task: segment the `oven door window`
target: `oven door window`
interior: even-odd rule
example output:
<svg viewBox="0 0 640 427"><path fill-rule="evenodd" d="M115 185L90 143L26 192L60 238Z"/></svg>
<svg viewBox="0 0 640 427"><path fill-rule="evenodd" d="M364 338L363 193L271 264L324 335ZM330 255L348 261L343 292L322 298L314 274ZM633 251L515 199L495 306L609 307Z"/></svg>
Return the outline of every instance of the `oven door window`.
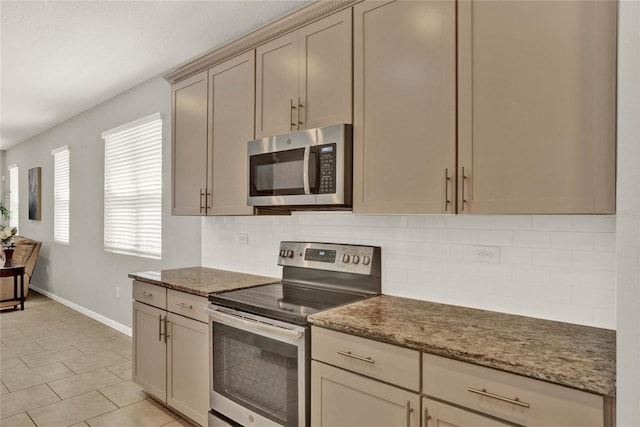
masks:
<svg viewBox="0 0 640 427"><path fill-rule="evenodd" d="M261 196L304 195L304 148L295 149L250 156L250 197ZM317 163L317 154L312 149L309 160L309 181L311 192L315 191L316 187Z"/></svg>
<svg viewBox="0 0 640 427"><path fill-rule="evenodd" d="M284 426L298 426L298 350L296 346L215 322L213 322L214 337L213 374L213 390L248 409Z"/></svg>

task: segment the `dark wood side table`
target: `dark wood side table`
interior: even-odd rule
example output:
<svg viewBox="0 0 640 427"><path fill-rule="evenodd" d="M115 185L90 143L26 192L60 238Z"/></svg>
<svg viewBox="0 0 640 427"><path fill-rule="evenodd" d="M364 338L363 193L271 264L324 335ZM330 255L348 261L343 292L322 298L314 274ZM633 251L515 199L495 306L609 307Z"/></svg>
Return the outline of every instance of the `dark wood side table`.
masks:
<svg viewBox="0 0 640 427"><path fill-rule="evenodd" d="M14 301L19 302L20 310L24 310L24 283L25 265L17 265L9 267L0 267L0 277L14 277L14 299L8 299L0 300L0 303ZM18 276L20 279L20 283L18 286ZM13 306L15 308L17 304Z"/></svg>

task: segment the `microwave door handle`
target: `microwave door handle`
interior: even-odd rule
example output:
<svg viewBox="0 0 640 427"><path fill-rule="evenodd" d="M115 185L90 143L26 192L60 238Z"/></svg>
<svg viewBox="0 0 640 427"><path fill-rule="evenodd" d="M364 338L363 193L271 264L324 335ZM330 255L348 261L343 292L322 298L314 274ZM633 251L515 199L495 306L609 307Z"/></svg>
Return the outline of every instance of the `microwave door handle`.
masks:
<svg viewBox="0 0 640 427"><path fill-rule="evenodd" d="M304 194L311 194L310 187L310 181L309 172L310 168L309 166L311 146L306 146L304 151L303 168L303 176Z"/></svg>

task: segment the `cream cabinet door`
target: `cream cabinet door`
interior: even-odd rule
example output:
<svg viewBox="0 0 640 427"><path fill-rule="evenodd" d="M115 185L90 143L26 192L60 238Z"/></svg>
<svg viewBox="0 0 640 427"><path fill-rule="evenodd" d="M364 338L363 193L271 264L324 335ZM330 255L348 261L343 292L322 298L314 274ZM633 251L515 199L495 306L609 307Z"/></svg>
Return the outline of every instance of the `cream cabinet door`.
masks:
<svg viewBox="0 0 640 427"><path fill-rule="evenodd" d="M260 46L256 50L257 79L256 84L256 137L260 138L288 132L293 130L297 127L298 103L299 49L297 32L293 32Z"/></svg>
<svg viewBox="0 0 640 427"><path fill-rule="evenodd" d="M164 335L165 327L164 319L166 311L134 301L133 306L133 381L161 401L166 401L166 347Z"/></svg>
<svg viewBox="0 0 640 427"><path fill-rule="evenodd" d="M207 72L205 71L172 86L172 215L202 215L205 211L204 207L207 188L208 146L208 85Z"/></svg>
<svg viewBox="0 0 640 427"><path fill-rule="evenodd" d="M256 137L260 138L298 130L352 122L352 20L351 9L345 9L256 48Z"/></svg>
<svg viewBox="0 0 640 427"><path fill-rule="evenodd" d="M504 423L494 419L482 416L472 412L429 399L423 397L422 401L423 415L423 427L507 427L513 424Z"/></svg>
<svg viewBox="0 0 640 427"><path fill-rule="evenodd" d="M167 348L167 404L203 426L207 426L207 415L209 408L209 355L208 324L168 312L168 328L169 332Z"/></svg>
<svg viewBox="0 0 640 427"><path fill-rule="evenodd" d="M312 360L311 385L311 427L388 427L392 426L407 427L418 427L420 423L420 415L419 411L420 399L418 394L409 392L399 388L362 376Z"/></svg>
<svg viewBox="0 0 640 427"><path fill-rule="evenodd" d="M298 31L300 39L300 66L299 91L300 103L297 117L299 129L307 129L343 123L352 123L352 10L349 8L302 28Z"/></svg>
<svg viewBox="0 0 640 427"><path fill-rule="evenodd" d="M458 2L459 162L458 177L459 213L605 213L615 211L616 1L475 1L463 0Z"/></svg>
<svg viewBox="0 0 640 427"><path fill-rule="evenodd" d="M212 168L209 185L211 196L208 200L207 215L249 215L253 213L253 208L247 205L248 174L247 165L247 142L254 138L255 51L251 51L216 66L209 71L210 118L209 123L212 140Z"/></svg>
<svg viewBox="0 0 640 427"><path fill-rule="evenodd" d="M368 1L357 4L354 9L354 186L353 209L355 213L397 213L410 214L455 212L456 118L456 66L455 1L402 1L388 2Z"/></svg>

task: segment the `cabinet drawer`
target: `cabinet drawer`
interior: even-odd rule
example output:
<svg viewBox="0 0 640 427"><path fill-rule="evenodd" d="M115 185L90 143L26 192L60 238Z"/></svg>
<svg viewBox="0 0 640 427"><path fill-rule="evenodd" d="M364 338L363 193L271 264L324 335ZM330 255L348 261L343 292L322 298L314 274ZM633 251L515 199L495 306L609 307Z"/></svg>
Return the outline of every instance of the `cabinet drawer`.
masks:
<svg viewBox="0 0 640 427"><path fill-rule="evenodd" d="M207 298L191 294L170 289L168 289L167 304L167 310L171 312L175 313L207 323L208 321L208 317L203 309L208 305L208 300Z"/></svg>
<svg viewBox="0 0 640 427"><path fill-rule="evenodd" d="M133 280L132 295L134 300L142 302L162 309L166 309L167 303L167 289L163 287Z"/></svg>
<svg viewBox="0 0 640 427"><path fill-rule="evenodd" d="M419 391L420 352L389 344L321 328L313 327L311 335L312 345L312 359L320 361L415 391Z"/></svg>
<svg viewBox="0 0 640 427"><path fill-rule="evenodd" d="M601 396L493 369L423 353L423 394L457 404L467 408L520 424L531 426L550 426L550 425L583 427L604 425L604 400Z"/></svg>

